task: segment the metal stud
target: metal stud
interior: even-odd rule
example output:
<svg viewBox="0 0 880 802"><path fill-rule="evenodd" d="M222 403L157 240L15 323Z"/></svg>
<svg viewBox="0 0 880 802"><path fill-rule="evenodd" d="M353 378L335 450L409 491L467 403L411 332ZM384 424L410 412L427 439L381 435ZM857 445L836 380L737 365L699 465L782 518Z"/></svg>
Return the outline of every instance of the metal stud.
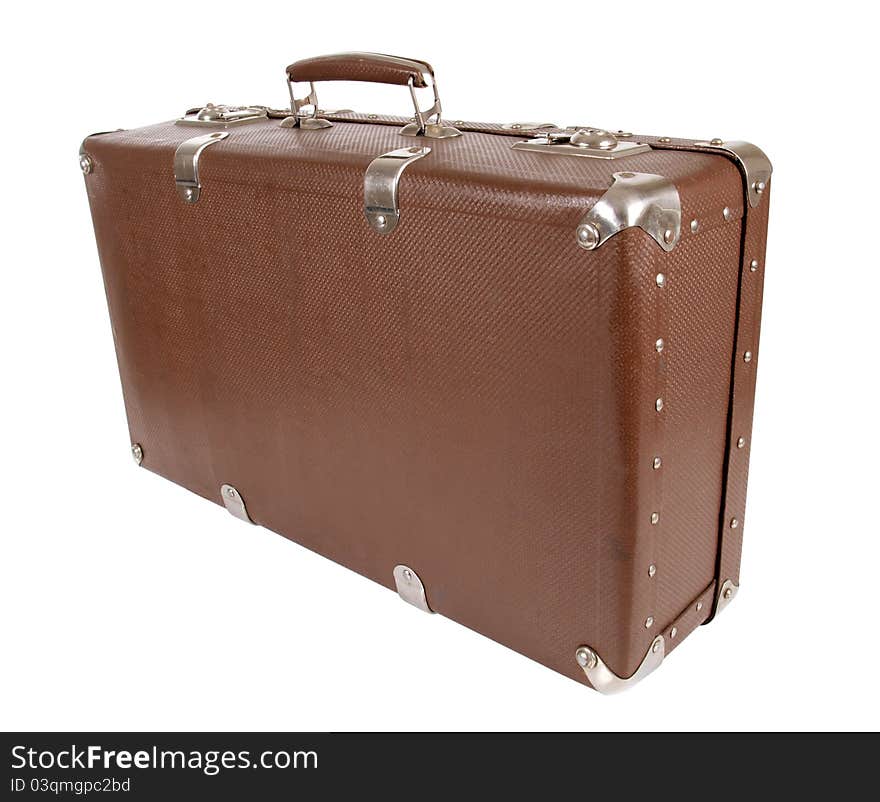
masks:
<svg viewBox="0 0 880 802"><path fill-rule="evenodd" d="M695 608L698 613L702 610L703 606L703 602L697 602Z"/></svg>
<svg viewBox="0 0 880 802"><path fill-rule="evenodd" d="M655 278L656 283L659 288L664 288L666 283L666 278L664 273L658 273Z"/></svg>
<svg viewBox="0 0 880 802"><path fill-rule="evenodd" d="M751 272L755 272L758 270L759 264L758 260L752 260L750 264L750 270Z"/></svg>
<svg viewBox="0 0 880 802"><path fill-rule="evenodd" d="M671 137L667 137L663 136L665 137L660 137L657 142L664 143L670 143L671 141Z"/></svg>
<svg viewBox="0 0 880 802"><path fill-rule="evenodd" d="M731 529L737 529L739 525L739 522L737 518L732 518L729 525Z"/></svg>
<svg viewBox="0 0 880 802"><path fill-rule="evenodd" d="M714 138L710 140L710 144L714 146L719 146L723 144L724 142L722 139L718 138Z"/></svg>
<svg viewBox="0 0 880 802"><path fill-rule="evenodd" d="M653 626L654 622L654 618L650 615L645 621L644 625L646 629L650 629Z"/></svg>
<svg viewBox="0 0 880 802"><path fill-rule="evenodd" d="M383 215L378 215L375 220L375 223L378 228L385 228L387 225L387 218Z"/></svg>
<svg viewBox="0 0 880 802"><path fill-rule="evenodd" d="M662 641L659 637L652 643L651 652L655 654L659 652L662 646Z"/></svg>
<svg viewBox="0 0 880 802"><path fill-rule="evenodd" d="M660 516L658 512L652 512L650 520L652 525L656 525L658 524L660 520Z"/></svg>
<svg viewBox="0 0 880 802"><path fill-rule="evenodd" d="M581 647L576 650L576 661L582 668L592 669L596 667L598 663L597 655L590 649L586 647Z"/></svg>
<svg viewBox="0 0 880 802"><path fill-rule="evenodd" d="M371 113L367 115L368 119L378 119L378 114L372 113Z"/></svg>
<svg viewBox="0 0 880 802"><path fill-rule="evenodd" d="M744 362L748 363L752 361L753 356L752 352L748 350L744 352L743 356Z"/></svg>
<svg viewBox="0 0 880 802"><path fill-rule="evenodd" d="M655 343L655 349L659 354L663 351L665 344L663 338L658 338Z"/></svg>
<svg viewBox="0 0 880 802"><path fill-rule="evenodd" d="M730 208L725 206L722 212L725 221L729 221L730 220L732 216L732 212Z"/></svg>
<svg viewBox="0 0 880 802"><path fill-rule="evenodd" d="M584 223L577 228L577 239L578 245L586 250L592 250L598 246L600 238L600 233L598 229L595 225L588 223Z"/></svg>
<svg viewBox="0 0 880 802"><path fill-rule="evenodd" d="M697 232L699 228L699 223L697 219L693 219L690 224L690 228L692 233L697 233Z"/></svg>
<svg viewBox="0 0 880 802"><path fill-rule="evenodd" d="M730 586L724 590L723 594L722 594L724 599L729 601L733 596L733 590Z"/></svg>
<svg viewBox="0 0 880 802"><path fill-rule="evenodd" d="M656 566L653 564L651 564L648 569L648 574L649 578L653 578L656 574Z"/></svg>
<svg viewBox="0 0 880 802"><path fill-rule="evenodd" d="M743 437L739 437L737 441L737 448L740 449L744 448L745 444L745 438Z"/></svg>
<svg viewBox="0 0 880 802"><path fill-rule="evenodd" d="M131 453L134 460L137 465L141 465L143 461L144 456L144 452L142 446L138 443L133 443L131 446Z"/></svg>
<svg viewBox="0 0 880 802"><path fill-rule="evenodd" d="M654 470L656 470L660 469L662 465L662 461L661 457L657 456L653 458L653 461L652 466Z"/></svg>
<svg viewBox="0 0 880 802"><path fill-rule="evenodd" d="M763 194L766 188L766 183L763 181L757 181L753 183L753 188L756 194L761 195Z"/></svg>
<svg viewBox="0 0 880 802"><path fill-rule="evenodd" d="M678 629L677 631L677 627L673 626L670 631L670 638L674 639L677 635Z"/></svg>
<svg viewBox="0 0 880 802"><path fill-rule="evenodd" d="M79 156L79 165L83 174L87 175L91 173L93 169L93 163L91 158L86 154L84 153Z"/></svg>
<svg viewBox="0 0 880 802"><path fill-rule="evenodd" d="M662 398L663 397L658 397L655 402L655 408L657 412L661 412L664 406L664 402Z"/></svg>
<svg viewBox="0 0 880 802"><path fill-rule="evenodd" d="M664 233L664 241L668 244L672 243L675 238L675 232L671 229L666 229Z"/></svg>

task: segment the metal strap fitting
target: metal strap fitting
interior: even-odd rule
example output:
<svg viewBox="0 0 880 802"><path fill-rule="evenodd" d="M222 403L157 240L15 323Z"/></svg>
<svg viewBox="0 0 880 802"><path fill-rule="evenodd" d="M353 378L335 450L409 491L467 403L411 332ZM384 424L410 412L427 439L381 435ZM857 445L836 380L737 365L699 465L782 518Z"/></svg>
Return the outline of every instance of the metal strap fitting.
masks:
<svg viewBox="0 0 880 802"><path fill-rule="evenodd" d="M246 522L253 524L253 520L249 516L244 500L240 492L234 487L228 484L223 484L221 487L221 496L226 509L234 516Z"/></svg>
<svg viewBox="0 0 880 802"><path fill-rule="evenodd" d="M418 575L413 569L401 564L396 566L393 570L393 575L398 593L403 600L427 613L434 613L427 601L424 585Z"/></svg>
<svg viewBox="0 0 880 802"><path fill-rule="evenodd" d="M431 149L427 147L410 147L391 151L374 159L367 168L364 178L364 215L371 226L378 234L390 234L398 224L400 216L398 200L398 185L404 170L411 163L429 154Z"/></svg>
<svg viewBox="0 0 880 802"><path fill-rule="evenodd" d="M199 179L198 164L200 155L205 148L222 140L230 135L225 131L217 131L212 133L203 135L189 139L180 144L176 150L174 158L174 172L176 185L180 196L184 202L192 204L197 202L200 196L201 184Z"/></svg>

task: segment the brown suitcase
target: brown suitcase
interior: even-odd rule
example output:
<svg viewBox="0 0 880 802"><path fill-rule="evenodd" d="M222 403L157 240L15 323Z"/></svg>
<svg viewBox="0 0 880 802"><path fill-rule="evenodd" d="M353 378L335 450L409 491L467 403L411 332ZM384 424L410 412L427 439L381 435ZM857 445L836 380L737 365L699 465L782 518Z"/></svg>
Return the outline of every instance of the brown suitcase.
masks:
<svg viewBox="0 0 880 802"><path fill-rule="evenodd" d="M298 62L287 69L292 108L206 106L172 122L87 137L80 153L104 276L135 461L240 516L270 528L394 590L422 609L444 614L560 672L605 692L623 689L649 673L697 626L712 619L737 593L757 361L771 165L760 149L740 141L678 139L529 123L487 124L443 119L429 64L374 54L343 54ZM410 119L319 110L313 82L342 79L400 84L411 91L434 86L434 105Z"/></svg>

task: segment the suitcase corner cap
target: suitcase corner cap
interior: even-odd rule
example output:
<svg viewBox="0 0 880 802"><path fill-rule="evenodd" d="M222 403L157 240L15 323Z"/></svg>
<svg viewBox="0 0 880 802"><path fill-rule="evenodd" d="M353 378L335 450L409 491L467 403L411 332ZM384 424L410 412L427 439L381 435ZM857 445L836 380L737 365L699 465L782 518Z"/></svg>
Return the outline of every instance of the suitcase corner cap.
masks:
<svg viewBox="0 0 880 802"><path fill-rule="evenodd" d="M665 641L663 635L658 635L652 642L645 656L636 671L629 678L622 678L615 674L604 662L595 650L588 646L579 646L575 653L575 659L584 672L591 686L600 693L607 695L615 694L630 688L659 667L665 657Z"/></svg>
<svg viewBox="0 0 880 802"><path fill-rule="evenodd" d="M612 185L581 220L576 231L577 245L586 250L593 250L621 231L633 227L639 227L655 240L665 252L671 252L679 241L681 233L681 207L679 194L673 182L661 175L623 171L612 174L615 181Z"/></svg>

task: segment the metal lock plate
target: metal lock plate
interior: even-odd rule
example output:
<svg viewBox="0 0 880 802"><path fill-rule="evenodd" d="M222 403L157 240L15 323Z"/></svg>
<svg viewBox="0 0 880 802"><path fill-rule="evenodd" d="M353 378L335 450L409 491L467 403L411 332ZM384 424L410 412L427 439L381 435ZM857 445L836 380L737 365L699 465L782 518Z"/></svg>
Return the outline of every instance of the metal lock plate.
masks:
<svg viewBox="0 0 880 802"><path fill-rule="evenodd" d="M267 109L260 107L254 107L219 105L208 103L205 107L193 112L189 112L183 117L176 121L177 125L217 128L223 129L239 125L257 122L267 119L268 115Z"/></svg>
<svg viewBox="0 0 880 802"><path fill-rule="evenodd" d="M538 135L532 139L513 143L513 149L611 160L652 150L648 144L620 141L616 135L603 129L589 128L582 128L574 131L552 132Z"/></svg>

